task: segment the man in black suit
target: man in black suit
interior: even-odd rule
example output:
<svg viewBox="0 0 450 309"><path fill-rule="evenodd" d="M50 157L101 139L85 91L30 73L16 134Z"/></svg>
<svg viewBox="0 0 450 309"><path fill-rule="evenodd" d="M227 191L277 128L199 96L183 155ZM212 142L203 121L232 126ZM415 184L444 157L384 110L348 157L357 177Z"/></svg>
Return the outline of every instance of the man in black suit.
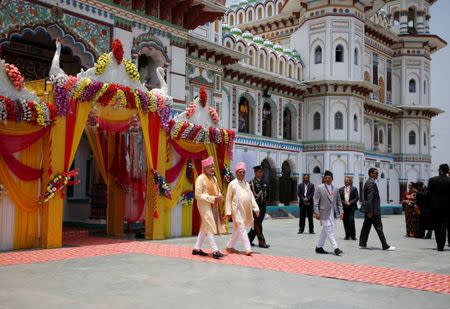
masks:
<svg viewBox="0 0 450 309"><path fill-rule="evenodd" d="M361 211L365 213L365 217L361 231L359 243L360 248L363 249L367 248L367 242L369 235L372 224L373 225L377 233L382 244L383 250L391 251L395 251L397 249L395 247L388 245L385 236L383 232L383 228L381 219L381 215L380 198L378 189L377 185L375 181L378 177L378 170L375 168L370 168L368 172L369 176L368 180L364 183L363 195L364 199L361 207Z"/></svg>
<svg viewBox="0 0 450 309"><path fill-rule="evenodd" d="M441 164L439 168L439 176L436 176L429 179L427 197L428 205L431 210L431 215L434 227L435 227L435 234L438 251L444 251L444 249L446 238L446 232L449 225L450 215L450 199L449 195L450 189L450 179L447 175L449 171L449 166L446 164Z"/></svg>
<svg viewBox="0 0 450 309"><path fill-rule="evenodd" d="M354 213L357 209L357 203L359 199L357 188L352 185L352 177L346 176L344 181L345 185L339 189L340 196L343 206L344 215L343 220L345 232L345 240L349 240L350 238L357 241L355 228Z"/></svg>
<svg viewBox="0 0 450 309"><path fill-rule="evenodd" d="M298 188L299 206L300 210L299 223L299 229L298 234L302 234L304 232L306 215L308 217L309 227L309 233L314 235L313 210L313 203L314 189L315 191L314 185L310 183L310 178L308 174L304 174L303 179L303 183L299 184Z"/></svg>
<svg viewBox="0 0 450 309"><path fill-rule="evenodd" d="M266 212L266 205L268 193L268 187L263 178L264 173L261 165L253 166L255 176L253 180L250 181L250 187L252 191L259 208L259 214L257 217L256 213L253 213L254 221L254 228L251 229L248 234L249 240L253 247L253 240L255 239L255 235L258 239L259 247L264 248L268 248L271 246L266 243L265 238L263 234L263 229L262 225Z"/></svg>

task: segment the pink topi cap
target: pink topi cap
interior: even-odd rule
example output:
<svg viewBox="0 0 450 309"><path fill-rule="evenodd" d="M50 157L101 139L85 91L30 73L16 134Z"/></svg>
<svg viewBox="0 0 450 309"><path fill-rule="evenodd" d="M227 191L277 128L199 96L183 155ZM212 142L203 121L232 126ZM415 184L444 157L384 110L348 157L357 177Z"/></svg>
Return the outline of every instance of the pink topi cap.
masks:
<svg viewBox="0 0 450 309"><path fill-rule="evenodd" d="M202 167L203 168L214 164L214 160L212 156L209 157L201 161Z"/></svg>
<svg viewBox="0 0 450 309"><path fill-rule="evenodd" d="M236 172L240 170L242 170L246 171L246 164L243 162L239 162L238 164L237 162L236 168Z"/></svg>

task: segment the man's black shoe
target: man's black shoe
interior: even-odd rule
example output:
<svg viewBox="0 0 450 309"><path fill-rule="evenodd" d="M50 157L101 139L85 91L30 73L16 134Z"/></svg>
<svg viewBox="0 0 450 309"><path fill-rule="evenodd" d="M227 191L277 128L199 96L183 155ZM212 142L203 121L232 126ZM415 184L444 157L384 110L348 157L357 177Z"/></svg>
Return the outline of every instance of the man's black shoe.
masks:
<svg viewBox="0 0 450 309"><path fill-rule="evenodd" d="M268 248L271 246L267 244L263 244L258 246L261 248Z"/></svg>
<svg viewBox="0 0 450 309"><path fill-rule="evenodd" d="M195 249L192 251L192 255L207 256L208 256L208 254L200 249L197 250Z"/></svg>
<svg viewBox="0 0 450 309"><path fill-rule="evenodd" d="M340 256L338 255L343 254L343 251L338 248L337 247L334 251L335 255Z"/></svg>
<svg viewBox="0 0 450 309"><path fill-rule="evenodd" d="M329 253L322 248L322 247L320 248L316 247L315 250L316 253L321 254L327 254Z"/></svg>
<svg viewBox="0 0 450 309"><path fill-rule="evenodd" d="M300 229L298 232L298 234L302 234L303 232L304 231Z"/></svg>
<svg viewBox="0 0 450 309"><path fill-rule="evenodd" d="M356 241L358 239L355 237L351 237L352 240Z"/></svg>
<svg viewBox="0 0 450 309"><path fill-rule="evenodd" d="M310 231L309 234L315 234L315 232L314 231Z"/></svg>
<svg viewBox="0 0 450 309"><path fill-rule="evenodd" d="M224 256L220 251L215 251L212 256L214 259L218 259Z"/></svg>
<svg viewBox="0 0 450 309"><path fill-rule="evenodd" d="M346 236L344 239L345 240L349 240L351 238Z"/></svg>
<svg viewBox="0 0 450 309"><path fill-rule="evenodd" d="M252 243L251 242L251 247L254 247L256 245Z"/></svg>

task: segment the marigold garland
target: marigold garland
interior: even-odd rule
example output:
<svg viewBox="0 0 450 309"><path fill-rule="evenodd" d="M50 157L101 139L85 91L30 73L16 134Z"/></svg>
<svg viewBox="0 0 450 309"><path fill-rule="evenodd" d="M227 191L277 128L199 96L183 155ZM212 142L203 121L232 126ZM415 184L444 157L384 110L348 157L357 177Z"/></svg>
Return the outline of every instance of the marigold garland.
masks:
<svg viewBox="0 0 450 309"><path fill-rule="evenodd" d="M104 73L108 67L110 63L110 58L109 54L105 53L101 55L98 60L95 64L95 73L96 75L100 75Z"/></svg>
<svg viewBox="0 0 450 309"><path fill-rule="evenodd" d="M134 81L139 81L140 79L140 75L138 70L135 64L130 61L126 59L125 58L124 63L125 70L130 79Z"/></svg>

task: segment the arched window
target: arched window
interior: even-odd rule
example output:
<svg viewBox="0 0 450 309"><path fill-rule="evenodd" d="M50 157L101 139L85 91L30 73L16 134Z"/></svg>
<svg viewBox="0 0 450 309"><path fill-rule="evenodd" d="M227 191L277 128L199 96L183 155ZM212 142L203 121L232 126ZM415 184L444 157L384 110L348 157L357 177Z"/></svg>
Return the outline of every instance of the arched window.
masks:
<svg viewBox="0 0 450 309"><path fill-rule="evenodd" d="M257 9L257 13L258 19L262 19L263 13L262 7L260 7Z"/></svg>
<svg viewBox="0 0 450 309"><path fill-rule="evenodd" d="M417 33L416 28L416 18L417 14L415 8L412 7L408 9L408 33L413 34Z"/></svg>
<svg viewBox="0 0 450 309"><path fill-rule="evenodd" d="M343 114L340 112L336 112L335 115L335 127L334 125L336 131L337 130L342 130L343 128Z"/></svg>
<svg viewBox="0 0 450 309"><path fill-rule="evenodd" d="M302 79L300 66L298 66L297 69L297 80L301 81Z"/></svg>
<svg viewBox="0 0 450 309"><path fill-rule="evenodd" d="M424 80L424 94L427 94L427 82L428 81Z"/></svg>
<svg viewBox="0 0 450 309"><path fill-rule="evenodd" d="M253 19L253 13L254 12L250 11L248 13L248 22L251 22Z"/></svg>
<svg viewBox="0 0 450 309"><path fill-rule="evenodd" d="M292 139L292 119L291 110L290 112L289 108L285 108L283 112L283 139L288 139L288 140Z"/></svg>
<svg viewBox="0 0 450 309"><path fill-rule="evenodd" d="M270 72L274 72L274 60L271 56L269 62L269 70Z"/></svg>
<svg viewBox="0 0 450 309"><path fill-rule="evenodd" d="M313 129L316 130L320 130L321 126L321 116L319 112L316 112L313 117Z"/></svg>
<svg viewBox="0 0 450 309"><path fill-rule="evenodd" d="M284 75L284 64L281 60L279 63L278 74L283 75Z"/></svg>
<svg viewBox="0 0 450 309"><path fill-rule="evenodd" d="M277 5L277 12L279 15L282 9L282 2L279 2Z"/></svg>
<svg viewBox="0 0 450 309"><path fill-rule="evenodd" d="M396 11L394 14L394 26L399 26L400 24L400 16L399 11Z"/></svg>
<svg viewBox="0 0 450 309"><path fill-rule="evenodd" d="M240 44L237 49L239 53L240 51L242 54L243 50L243 48Z"/></svg>
<svg viewBox="0 0 450 309"><path fill-rule="evenodd" d="M234 15L232 15L229 17L229 21L231 27L232 26L234 25Z"/></svg>
<svg viewBox="0 0 450 309"><path fill-rule="evenodd" d="M320 167L316 166L313 168L313 174L320 174L321 172Z"/></svg>
<svg viewBox="0 0 450 309"><path fill-rule="evenodd" d="M240 101L239 102L238 125L238 131L244 133L250 133L250 106L248 101L245 97L241 97Z"/></svg>
<svg viewBox="0 0 450 309"><path fill-rule="evenodd" d="M241 14L240 12L238 16L239 24L242 24L244 22L244 18L242 17L244 17L242 11Z"/></svg>
<svg viewBox="0 0 450 309"><path fill-rule="evenodd" d="M321 46L317 46L315 49L314 56L314 63L317 64L321 64L322 62L322 50Z"/></svg>
<svg viewBox="0 0 450 309"><path fill-rule="evenodd" d="M416 93L416 81L414 79L410 79L409 84L409 93Z"/></svg>
<svg viewBox="0 0 450 309"><path fill-rule="evenodd" d="M292 78L292 67L290 64L288 67L288 77L291 78Z"/></svg>
<svg viewBox="0 0 450 309"><path fill-rule="evenodd" d="M424 132L423 137L424 142L424 146L427 146L427 136L426 132Z"/></svg>
<svg viewBox="0 0 450 309"><path fill-rule="evenodd" d="M335 53L335 61L338 62L344 62L344 49L342 45L340 44L336 46Z"/></svg>
<svg viewBox="0 0 450 309"><path fill-rule="evenodd" d="M249 63L250 65L254 65L254 53L252 49L249 49L249 57L250 55L249 59Z"/></svg>
<svg viewBox="0 0 450 309"><path fill-rule="evenodd" d="M268 5L267 16L267 17L271 17L273 14L273 8L271 4L269 7Z"/></svg>
<svg viewBox="0 0 450 309"><path fill-rule="evenodd" d="M353 118L354 131L357 132L358 132L358 116L355 114Z"/></svg>
<svg viewBox="0 0 450 309"><path fill-rule="evenodd" d="M355 48L354 53L354 65L358 65L359 61L359 53L358 48Z"/></svg>
<svg viewBox="0 0 450 309"><path fill-rule="evenodd" d="M409 134L409 145L416 145L416 133L414 131L410 131Z"/></svg>
<svg viewBox="0 0 450 309"><path fill-rule="evenodd" d="M230 41L226 42L225 46L228 48L232 48Z"/></svg>
<svg viewBox="0 0 450 309"><path fill-rule="evenodd" d="M262 116L263 120L262 127L263 133L262 131L263 136L271 137L272 135L272 113L270 104L266 102L263 107Z"/></svg>
<svg viewBox="0 0 450 309"><path fill-rule="evenodd" d="M379 144L383 144L384 143L384 139L383 132L382 130L379 130L379 134L378 138Z"/></svg>
<svg viewBox="0 0 450 309"><path fill-rule="evenodd" d="M259 68L264 69L264 55L262 54L260 54L259 59Z"/></svg>

